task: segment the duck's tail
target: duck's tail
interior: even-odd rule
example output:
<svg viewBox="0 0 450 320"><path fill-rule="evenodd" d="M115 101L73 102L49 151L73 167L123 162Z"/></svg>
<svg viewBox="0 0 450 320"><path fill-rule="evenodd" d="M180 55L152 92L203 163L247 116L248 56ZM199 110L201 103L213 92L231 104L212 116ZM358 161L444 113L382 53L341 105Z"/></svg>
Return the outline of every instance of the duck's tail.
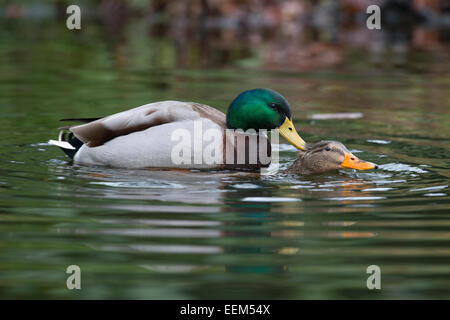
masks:
<svg viewBox="0 0 450 320"><path fill-rule="evenodd" d="M73 159L75 155L84 143L74 136L72 132L68 131L67 128L61 128L61 130L58 137L58 140L49 140L49 145L54 145L60 147L65 154L72 159Z"/></svg>

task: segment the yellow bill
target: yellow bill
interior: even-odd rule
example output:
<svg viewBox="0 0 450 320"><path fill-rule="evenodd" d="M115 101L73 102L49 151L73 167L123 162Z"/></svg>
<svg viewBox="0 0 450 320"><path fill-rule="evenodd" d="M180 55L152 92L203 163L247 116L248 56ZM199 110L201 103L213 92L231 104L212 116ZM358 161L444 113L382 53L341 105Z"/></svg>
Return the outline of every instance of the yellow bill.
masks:
<svg viewBox="0 0 450 320"><path fill-rule="evenodd" d="M376 165L370 162L363 161L358 158L351 153L346 152L344 157L344 161L340 164L342 168L347 168L360 170L364 170L376 168Z"/></svg>
<svg viewBox="0 0 450 320"><path fill-rule="evenodd" d="M297 148L301 150L305 150L306 148L306 144L304 140L299 136L291 120L287 117L286 118L283 124L277 129L281 136L282 136L291 144Z"/></svg>

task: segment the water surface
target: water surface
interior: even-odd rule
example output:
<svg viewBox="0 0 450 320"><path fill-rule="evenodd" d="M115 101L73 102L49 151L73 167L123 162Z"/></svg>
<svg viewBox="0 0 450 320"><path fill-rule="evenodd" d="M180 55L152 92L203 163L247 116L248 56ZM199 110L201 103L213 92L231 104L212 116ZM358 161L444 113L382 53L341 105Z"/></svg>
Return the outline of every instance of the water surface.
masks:
<svg viewBox="0 0 450 320"><path fill-rule="evenodd" d="M372 64L359 52L349 55L344 66L311 72L272 70L246 51L238 51L231 60L204 67L193 58L180 67L178 47L170 38L141 36L122 43L105 41L101 29L93 26L78 37L52 24L41 23L44 32L35 35L33 25L10 25L1 31L0 54L0 281L0 298L32 298L223 299L424 298L449 298L450 226L450 132L449 57L435 59L422 52L410 53L414 64L385 68ZM313 142L327 138L341 141L359 158L379 164L379 169L365 172L343 171L318 176L298 177L282 175L261 176L247 173L225 172L127 170L75 165L58 149L47 145L47 140L56 138L59 118L103 116L153 101L170 99L205 103L224 111L233 97L245 88L270 87L284 94L293 106L294 122L305 140ZM66 267L73 263L82 269L82 291L69 291L66 287ZM382 270L382 290L372 292L366 288L366 267L377 264ZM296 158L296 150L283 142L280 146L283 169ZM323 119L319 114L361 113L348 119ZM132 35L143 28L137 24L127 31ZM219 48L212 56L221 56Z"/></svg>

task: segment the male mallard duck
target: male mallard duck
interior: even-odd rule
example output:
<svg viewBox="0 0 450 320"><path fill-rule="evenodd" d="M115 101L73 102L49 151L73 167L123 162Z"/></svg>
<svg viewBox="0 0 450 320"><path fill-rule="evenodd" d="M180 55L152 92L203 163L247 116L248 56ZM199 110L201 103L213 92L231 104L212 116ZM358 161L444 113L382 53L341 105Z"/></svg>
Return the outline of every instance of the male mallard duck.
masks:
<svg viewBox="0 0 450 320"><path fill-rule="evenodd" d="M280 94L270 89L253 89L241 93L231 102L226 115L210 106L192 102L166 101L152 103L102 118L90 119L62 119L66 121L80 121L88 123L62 128L58 141L50 140L49 143L61 147L65 153L77 163L127 168L146 168L150 167L169 168L187 168L212 169L249 167L254 169L269 165L258 158L255 164L247 159L257 153L261 147L268 148L267 154L270 155L270 144L265 134L259 134L257 148L251 150L249 143L245 141L245 162L239 162L235 140L242 133L225 129L259 130L264 129L269 130L276 129L290 143L301 150L305 149L305 142L298 134L292 122L290 103ZM203 161L205 152L220 161ZM231 145L233 152L230 163L229 154L225 151ZM205 143L213 140L217 148L213 148ZM184 161L174 161L174 157L178 159L181 154ZM194 151L190 152L192 146Z"/></svg>
<svg viewBox="0 0 450 320"><path fill-rule="evenodd" d="M300 151L295 161L285 172L290 173L303 175L323 173L329 171L347 168L351 169L364 170L377 168L377 165L370 162L362 161L355 156L341 143L337 141L321 141L312 145L308 145L306 151Z"/></svg>

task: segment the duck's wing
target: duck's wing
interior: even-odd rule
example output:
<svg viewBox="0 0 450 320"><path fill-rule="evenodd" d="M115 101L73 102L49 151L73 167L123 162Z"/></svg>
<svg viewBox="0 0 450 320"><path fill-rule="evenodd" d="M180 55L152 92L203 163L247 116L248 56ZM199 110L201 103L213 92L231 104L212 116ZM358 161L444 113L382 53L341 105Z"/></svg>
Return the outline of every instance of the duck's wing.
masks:
<svg viewBox="0 0 450 320"><path fill-rule="evenodd" d="M225 114L209 106L191 102L169 101L162 101L149 104L105 117L93 121L85 124L74 126L68 128L77 138L89 147L94 147L99 146L112 139L119 136L127 135L134 132L146 130L151 127L173 122L206 118L210 119L224 128L226 127L226 119Z"/></svg>

